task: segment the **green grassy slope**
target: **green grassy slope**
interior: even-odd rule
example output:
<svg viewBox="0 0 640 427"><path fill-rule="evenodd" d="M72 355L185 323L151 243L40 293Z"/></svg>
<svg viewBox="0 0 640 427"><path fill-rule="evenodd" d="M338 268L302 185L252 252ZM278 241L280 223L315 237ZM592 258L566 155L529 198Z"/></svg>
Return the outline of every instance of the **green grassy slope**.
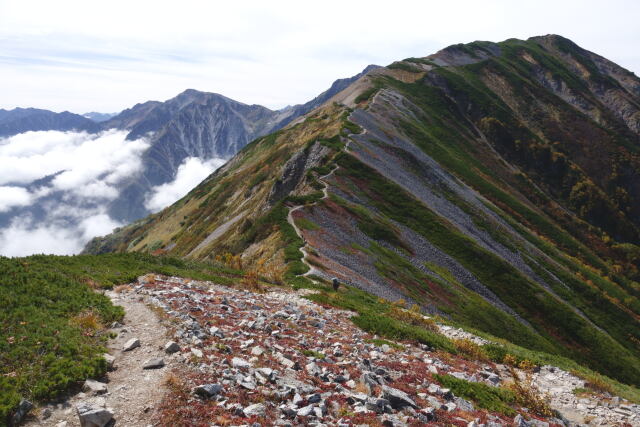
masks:
<svg viewBox="0 0 640 427"><path fill-rule="evenodd" d="M135 281L138 276L151 272L210 280L220 283L229 283L239 275L237 271L201 263L187 262L179 259L161 258L140 254L111 254L98 256L89 255L68 257L39 255L25 258L0 258L0 368L0 426L21 398L44 400L55 397L88 377L99 378L106 370L106 364L101 355L104 351L103 345L108 338L102 329L112 322L121 319L124 313L121 308L113 306L109 298L93 290Z"/></svg>

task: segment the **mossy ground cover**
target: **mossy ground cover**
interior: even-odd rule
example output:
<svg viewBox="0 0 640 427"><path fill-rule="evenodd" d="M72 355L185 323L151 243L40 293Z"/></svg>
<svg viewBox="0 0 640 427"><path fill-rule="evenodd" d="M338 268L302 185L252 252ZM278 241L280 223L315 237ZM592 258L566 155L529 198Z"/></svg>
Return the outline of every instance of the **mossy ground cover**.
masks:
<svg viewBox="0 0 640 427"><path fill-rule="evenodd" d="M496 387L492 387L482 383L475 383L453 377L449 375L434 375L435 379L443 386L450 389L454 395L473 401L481 408L502 413L509 416L513 416L517 413L511 406L515 401L514 393L504 388Z"/></svg>
<svg viewBox="0 0 640 427"><path fill-rule="evenodd" d="M0 425L22 397L38 400L53 398L88 377L100 377L106 371L106 363L101 356L107 338L102 327L122 318L124 313L121 308L113 306L108 298L93 288L110 288L116 285L133 281L139 276L150 272L212 281L228 285L240 272L222 267L206 264L139 254L108 254L110 255L52 256L37 255L25 258L0 258Z"/></svg>

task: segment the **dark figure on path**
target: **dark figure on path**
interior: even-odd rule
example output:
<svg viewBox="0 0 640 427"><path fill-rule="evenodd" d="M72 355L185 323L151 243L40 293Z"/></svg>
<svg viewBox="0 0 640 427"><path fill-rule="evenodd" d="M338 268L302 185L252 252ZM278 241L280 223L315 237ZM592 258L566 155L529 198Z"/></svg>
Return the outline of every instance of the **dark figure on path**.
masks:
<svg viewBox="0 0 640 427"><path fill-rule="evenodd" d="M332 281L334 291L337 291L340 285L340 283L337 278L333 278Z"/></svg>

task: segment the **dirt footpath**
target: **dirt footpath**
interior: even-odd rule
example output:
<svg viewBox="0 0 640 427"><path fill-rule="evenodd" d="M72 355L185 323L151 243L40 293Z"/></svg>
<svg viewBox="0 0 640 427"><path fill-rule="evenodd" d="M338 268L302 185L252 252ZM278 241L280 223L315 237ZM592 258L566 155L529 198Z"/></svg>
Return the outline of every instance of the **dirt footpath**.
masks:
<svg viewBox="0 0 640 427"><path fill-rule="evenodd" d="M115 357L115 370L108 372L106 378L100 380L107 383L107 392L103 394L96 394L89 392L81 392L69 398L62 403L52 404L41 408L36 419L32 418L24 425L31 426L49 426L65 427L80 426L76 406L82 403L89 403L95 406L108 408L113 413L117 425L136 427L152 425L151 420L154 414L155 407L161 400L165 390L164 385L165 378L175 361L163 352L163 346L168 340L166 327L161 323L157 315L142 302L142 297L131 292L122 294L110 292L107 294L115 304L123 307L126 312L122 326L112 329L118 334L117 338L109 341L109 353ZM148 359L162 357L166 365L162 368L144 370L143 366ZM138 338L141 346L130 351L122 351L124 344L132 338Z"/></svg>

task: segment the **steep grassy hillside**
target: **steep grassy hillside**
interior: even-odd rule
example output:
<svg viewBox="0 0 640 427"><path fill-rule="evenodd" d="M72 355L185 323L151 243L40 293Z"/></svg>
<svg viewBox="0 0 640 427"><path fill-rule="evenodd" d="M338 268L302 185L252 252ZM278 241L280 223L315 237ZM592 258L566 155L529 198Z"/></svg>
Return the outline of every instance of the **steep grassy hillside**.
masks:
<svg viewBox="0 0 640 427"><path fill-rule="evenodd" d="M640 81L631 73L559 36L547 36L499 43L480 42L453 46L426 58L412 58L372 71L298 123L253 142L222 168L172 207L90 244L89 251L142 251L205 260L229 254L241 256L245 267L267 269L275 280L305 287L331 276L390 301L401 299L464 326L476 328L529 349L568 358L630 384L640 385L640 198Z"/></svg>

